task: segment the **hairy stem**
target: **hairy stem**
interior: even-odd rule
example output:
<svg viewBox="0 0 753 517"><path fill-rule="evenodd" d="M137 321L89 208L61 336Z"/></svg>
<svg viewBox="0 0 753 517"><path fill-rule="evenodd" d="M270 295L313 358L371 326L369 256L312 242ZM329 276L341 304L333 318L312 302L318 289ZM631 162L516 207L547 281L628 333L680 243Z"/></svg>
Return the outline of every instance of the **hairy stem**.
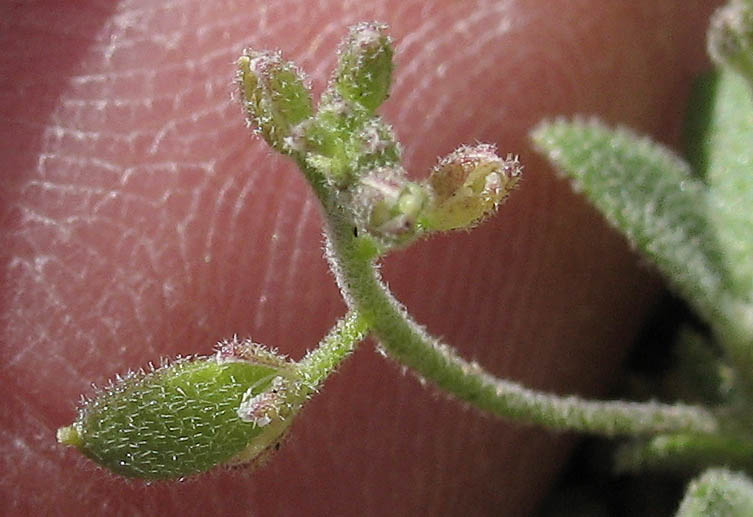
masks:
<svg viewBox="0 0 753 517"><path fill-rule="evenodd" d="M746 437L726 435L691 435L679 433L670 435L659 435L625 444L620 447L616 455L616 471L621 472L637 472L649 469L680 472L692 470L710 464L722 464L730 467L750 469L753 464L753 444Z"/></svg>
<svg viewBox="0 0 753 517"><path fill-rule="evenodd" d="M305 389L310 393L316 391L321 384L336 370L343 360L352 353L356 345L366 337L369 329L365 319L356 312L351 310L330 331L322 340L317 347L309 351L303 359L296 364L297 371L305 383Z"/></svg>
<svg viewBox="0 0 753 517"><path fill-rule="evenodd" d="M459 357L452 348L429 335L414 321L381 281L374 263L375 257L365 254L363 240L369 237L354 237L351 224L347 217L325 198L324 202L328 216L327 253L332 269L350 307L358 312L393 357L436 385L479 408L508 419L547 426L552 429L579 431L609 436L621 434L633 435L676 432L707 434L717 432L719 425L717 418L704 408L692 406L651 403L587 401L574 396L561 396L531 390L513 382L496 378L478 366Z"/></svg>

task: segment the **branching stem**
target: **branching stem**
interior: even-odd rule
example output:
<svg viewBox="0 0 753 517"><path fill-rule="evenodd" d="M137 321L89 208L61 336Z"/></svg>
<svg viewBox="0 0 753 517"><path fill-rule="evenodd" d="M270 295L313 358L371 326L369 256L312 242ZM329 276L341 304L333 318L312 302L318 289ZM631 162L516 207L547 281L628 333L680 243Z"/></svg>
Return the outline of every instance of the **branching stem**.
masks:
<svg viewBox="0 0 753 517"><path fill-rule="evenodd" d="M496 378L478 366L459 357L452 348L429 335L415 322L382 282L375 266L376 255L363 252L374 248L363 243L369 236L354 236L351 222L326 195L322 200L328 218L327 255L336 278L348 304L374 333L390 355L439 387L474 406L504 418L534 424L540 424L552 429L578 431L609 436L624 434L634 435L678 432L704 434L718 432L718 419L706 409L694 406L614 401L589 401L573 396L561 396L528 389L517 383Z"/></svg>

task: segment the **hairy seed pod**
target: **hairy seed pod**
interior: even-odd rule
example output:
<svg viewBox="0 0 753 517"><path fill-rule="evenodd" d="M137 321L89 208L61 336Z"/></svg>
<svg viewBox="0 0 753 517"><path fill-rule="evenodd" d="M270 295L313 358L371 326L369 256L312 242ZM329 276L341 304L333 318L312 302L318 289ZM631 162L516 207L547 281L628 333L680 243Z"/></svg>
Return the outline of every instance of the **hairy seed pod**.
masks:
<svg viewBox="0 0 753 517"><path fill-rule="evenodd" d="M98 393L94 398L83 404L74 423L58 431L58 441L74 446L94 461L120 475L146 479L179 478L203 472L221 464L232 465L257 461L278 444L299 406L293 395L294 380L290 364L281 357L253 343L234 341L223 345L214 356L178 360L149 372L132 373Z"/></svg>

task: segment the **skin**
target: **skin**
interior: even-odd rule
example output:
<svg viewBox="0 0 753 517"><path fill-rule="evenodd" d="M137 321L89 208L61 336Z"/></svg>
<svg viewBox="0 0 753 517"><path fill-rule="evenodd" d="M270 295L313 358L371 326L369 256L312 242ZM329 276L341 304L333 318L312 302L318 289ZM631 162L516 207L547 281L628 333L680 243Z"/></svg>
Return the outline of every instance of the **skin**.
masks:
<svg viewBox="0 0 753 517"><path fill-rule="evenodd" d="M492 142L504 153L519 153L527 168L523 184L495 218L473 232L439 237L388 258L383 270L392 287L420 322L493 372L542 389L600 395L617 377L620 361L659 292L659 282L618 237L527 147L526 132L544 116L580 113L592 114L675 143L690 80L706 65L702 37L714 2L678 0L535 2L389 2L224 2L176 1L42 2L4 2L0 9L0 149L4 171L0 189L0 319L0 470L0 513L84 515L283 515L303 511L311 515L527 515L535 509L566 457L573 439L488 418L424 387L364 344L300 416L288 441L269 465L255 472L222 472L184 482L149 485L114 477L55 443L54 429L73 420L77 397L119 372L178 354L210 353L214 342L237 333L275 347L296 359L311 348L345 310L321 256L320 216L312 195L294 167L247 133L237 104L231 101L233 61L245 44L281 49L309 72L316 91L321 91L347 25L373 18L389 23L399 48L394 93L382 110L403 141L407 168L418 177L461 143Z"/></svg>

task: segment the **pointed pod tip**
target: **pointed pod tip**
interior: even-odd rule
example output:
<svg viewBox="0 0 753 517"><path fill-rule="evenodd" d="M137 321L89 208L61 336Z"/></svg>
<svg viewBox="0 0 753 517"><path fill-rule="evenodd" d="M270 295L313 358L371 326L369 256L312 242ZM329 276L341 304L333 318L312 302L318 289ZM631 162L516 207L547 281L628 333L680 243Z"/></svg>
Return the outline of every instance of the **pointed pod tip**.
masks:
<svg viewBox="0 0 753 517"><path fill-rule="evenodd" d="M80 434L78 430L75 425L70 425L68 426L62 427L57 430L56 435L58 443L63 445L68 446L79 448L82 444L82 439Z"/></svg>

